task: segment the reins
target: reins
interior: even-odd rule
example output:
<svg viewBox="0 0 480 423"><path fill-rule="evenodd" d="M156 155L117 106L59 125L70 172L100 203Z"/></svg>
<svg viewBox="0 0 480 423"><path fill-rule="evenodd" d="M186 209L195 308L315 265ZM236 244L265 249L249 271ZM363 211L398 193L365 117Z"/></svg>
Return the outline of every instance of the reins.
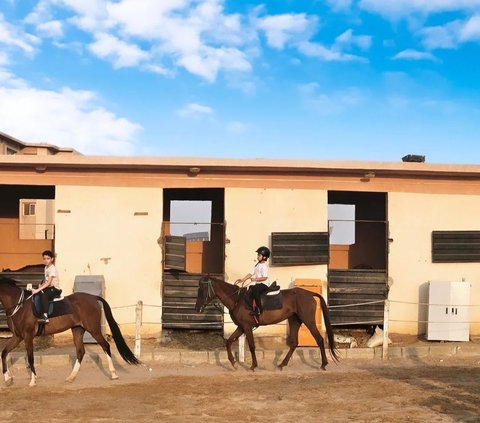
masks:
<svg viewBox="0 0 480 423"><path fill-rule="evenodd" d="M11 318L20 310L25 302L33 296L33 294L26 298L24 298L25 296L25 292L22 288L21 291L21 293L17 302L13 310L10 314L6 314L6 317Z"/></svg>

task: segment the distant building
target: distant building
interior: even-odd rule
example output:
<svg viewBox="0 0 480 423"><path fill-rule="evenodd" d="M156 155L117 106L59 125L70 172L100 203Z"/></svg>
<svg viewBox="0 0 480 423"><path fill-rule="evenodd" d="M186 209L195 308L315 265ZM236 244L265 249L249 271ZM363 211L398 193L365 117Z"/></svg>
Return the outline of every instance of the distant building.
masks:
<svg viewBox="0 0 480 423"><path fill-rule="evenodd" d="M189 241L209 241L210 239L209 232L207 231L203 231L201 232L185 233L183 236Z"/></svg>
<svg viewBox="0 0 480 423"><path fill-rule="evenodd" d="M72 148L66 148L44 143L28 143L15 138L0 131L0 154L3 155L52 155L81 154Z"/></svg>

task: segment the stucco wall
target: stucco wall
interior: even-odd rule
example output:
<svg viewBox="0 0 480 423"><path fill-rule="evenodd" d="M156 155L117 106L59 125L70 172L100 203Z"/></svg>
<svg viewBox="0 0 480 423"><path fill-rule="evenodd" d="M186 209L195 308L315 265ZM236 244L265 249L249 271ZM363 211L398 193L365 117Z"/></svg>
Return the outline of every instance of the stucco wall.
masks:
<svg viewBox="0 0 480 423"><path fill-rule="evenodd" d="M75 275L96 274L104 275L106 283L105 297L114 310L114 316L125 334L134 334L135 310L134 305L140 300L144 301L143 321L148 322L161 322L161 269L162 253L157 241L161 233L163 196L162 189L151 188L56 186L56 211L55 216L57 265L59 270L60 284L65 294L72 293ZM142 329L144 335L158 333L161 329L160 324L152 325L145 324Z"/></svg>
<svg viewBox="0 0 480 423"><path fill-rule="evenodd" d="M480 230L480 196L395 193L390 193L388 199L388 210L390 238L389 271L393 284L388 295L391 301L390 324L390 331L409 334L426 333L426 324L409 323L404 320L427 320L427 307L415 304L421 302L426 303L428 296L428 280L464 281L471 284L470 297L471 301L470 316L471 326L471 334L476 335L480 334L480 263L432 263L431 254L431 233L435 230Z"/></svg>
<svg viewBox="0 0 480 423"><path fill-rule="evenodd" d="M323 190L255 189L229 188L225 190L225 212L227 241L226 248L226 261L225 266L227 278L232 283L237 279L244 276L251 271L256 262L256 255L255 250L262 245L270 246L270 236L272 232L328 231L327 212L327 192ZM320 279L325 282L327 277L327 265L312 265L310 266L270 266L270 278L285 288L291 287L296 279ZM280 324L259 328L255 334L283 335L287 333L286 321ZM228 324L229 316L225 314L225 334L230 334L234 329L234 324Z"/></svg>

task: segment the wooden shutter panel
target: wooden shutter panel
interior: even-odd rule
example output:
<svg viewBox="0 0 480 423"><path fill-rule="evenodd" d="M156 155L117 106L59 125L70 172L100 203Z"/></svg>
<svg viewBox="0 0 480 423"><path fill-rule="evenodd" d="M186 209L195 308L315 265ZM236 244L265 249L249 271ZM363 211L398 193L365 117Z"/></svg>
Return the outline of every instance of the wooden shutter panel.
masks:
<svg viewBox="0 0 480 423"><path fill-rule="evenodd" d="M436 263L447 262L480 262L480 231L432 231L432 262Z"/></svg>
<svg viewBox="0 0 480 423"><path fill-rule="evenodd" d="M272 254L271 261L272 265L295 265L318 264L328 264L329 256L329 237L328 232L275 232L271 234Z"/></svg>
<svg viewBox="0 0 480 423"><path fill-rule="evenodd" d="M164 251L164 269L171 269L183 271L186 271L186 237L168 235L165 236Z"/></svg>

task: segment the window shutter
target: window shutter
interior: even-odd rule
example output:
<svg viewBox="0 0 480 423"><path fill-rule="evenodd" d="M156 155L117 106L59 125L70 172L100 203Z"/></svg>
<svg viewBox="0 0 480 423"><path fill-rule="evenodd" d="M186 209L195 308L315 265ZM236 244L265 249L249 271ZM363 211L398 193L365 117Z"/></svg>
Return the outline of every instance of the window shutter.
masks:
<svg viewBox="0 0 480 423"><path fill-rule="evenodd" d="M432 262L436 263L449 262L480 262L480 231L432 231Z"/></svg>
<svg viewBox="0 0 480 423"><path fill-rule="evenodd" d="M329 236L328 232L273 232L271 236L272 255L271 260L272 265L282 265L286 266L291 265L328 264L329 256Z"/></svg>

